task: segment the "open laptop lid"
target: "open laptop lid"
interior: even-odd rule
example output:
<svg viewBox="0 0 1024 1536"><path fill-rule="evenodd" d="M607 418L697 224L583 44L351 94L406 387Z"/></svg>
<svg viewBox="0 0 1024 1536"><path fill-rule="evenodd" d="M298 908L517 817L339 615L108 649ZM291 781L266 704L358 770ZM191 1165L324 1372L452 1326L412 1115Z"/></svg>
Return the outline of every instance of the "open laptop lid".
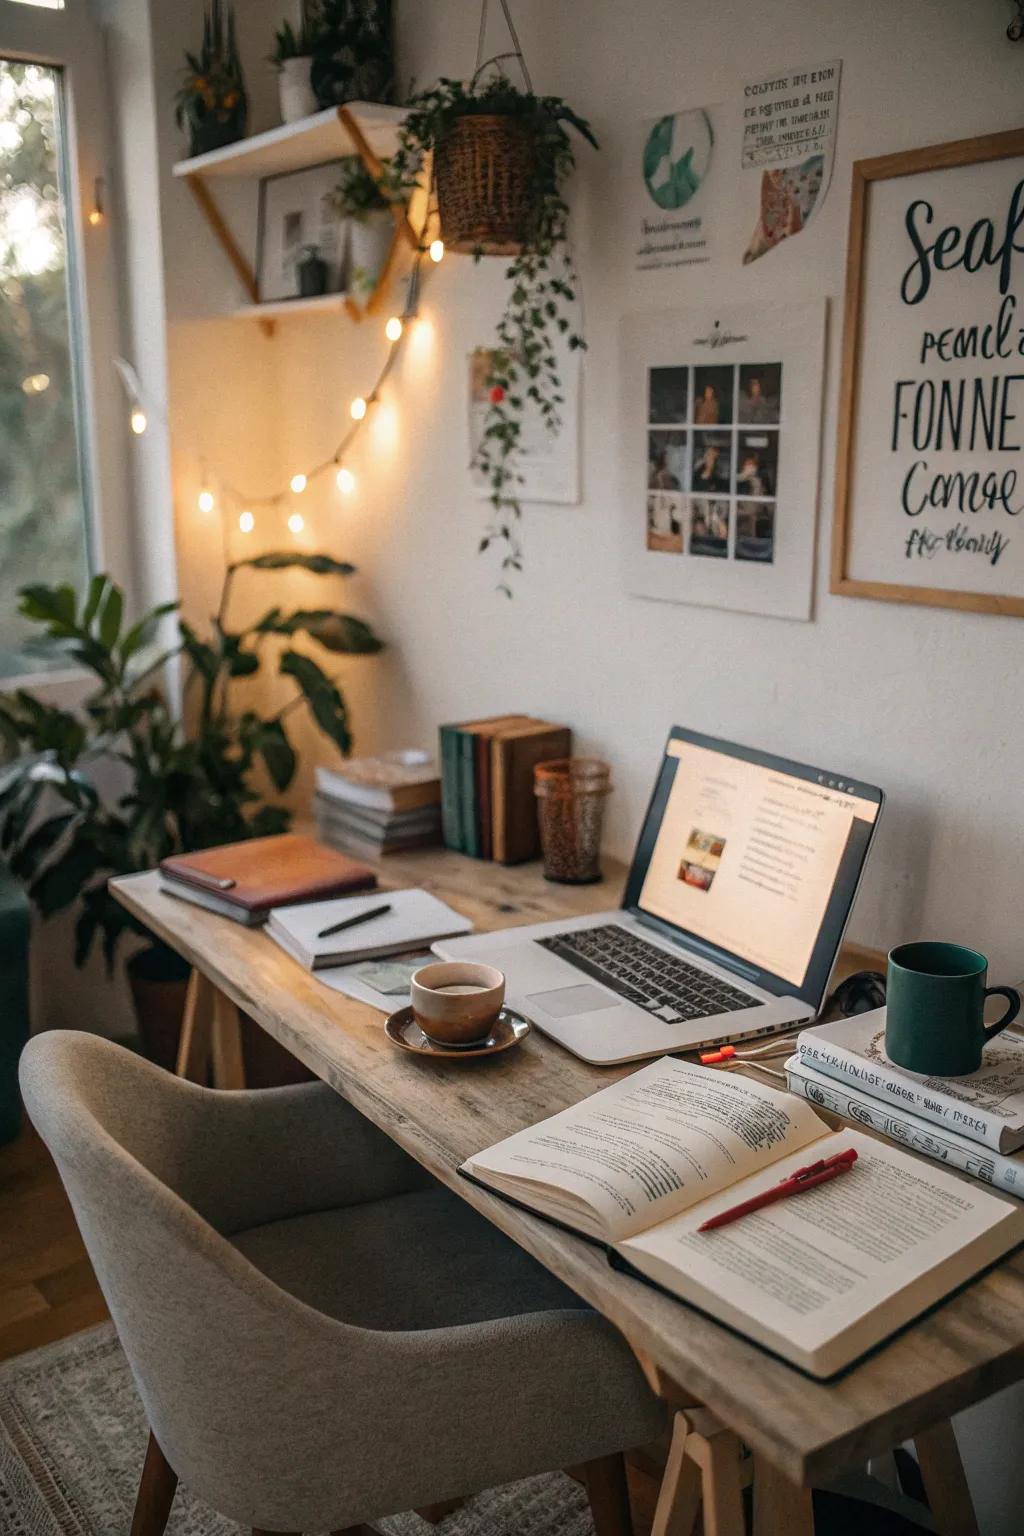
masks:
<svg viewBox="0 0 1024 1536"><path fill-rule="evenodd" d="M822 1004L884 800L883 791L846 775L816 768L678 727L672 728L627 881L622 906L687 948L717 962L770 993L797 997L818 1011Z"/></svg>

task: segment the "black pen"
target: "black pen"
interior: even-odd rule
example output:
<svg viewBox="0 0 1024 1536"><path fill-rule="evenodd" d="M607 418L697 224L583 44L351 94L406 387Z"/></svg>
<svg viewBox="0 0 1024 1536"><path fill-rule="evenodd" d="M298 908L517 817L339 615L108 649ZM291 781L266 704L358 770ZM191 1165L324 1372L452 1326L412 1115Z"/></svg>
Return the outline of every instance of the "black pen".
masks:
<svg viewBox="0 0 1024 1536"><path fill-rule="evenodd" d="M334 935L342 931L362 924L392 910L391 903L385 903L343 920L326 928L317 934L317 940Z"/></svg>

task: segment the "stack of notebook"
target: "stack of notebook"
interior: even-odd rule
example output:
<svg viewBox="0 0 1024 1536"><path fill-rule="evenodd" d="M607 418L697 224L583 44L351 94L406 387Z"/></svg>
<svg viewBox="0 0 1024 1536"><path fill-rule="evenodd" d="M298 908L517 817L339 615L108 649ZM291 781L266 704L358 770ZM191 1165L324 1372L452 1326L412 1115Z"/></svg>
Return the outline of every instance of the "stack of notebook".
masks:
<svg viewBox="0 0 1024 1536"><path fill-rule="evenodd" d="M511 864L537 857L540 851L533 773L536 763L569 756L572 746L571 729L522 714L513 714L440 727L443 831L445 846L478 857Z"/></svg>
<svg viewBox="0 0 1024 1536"><path fill-rule="evenodd" d="M885 1055L885 1009L804 1030L797 1039L797 1053L786 1062L788 1088L824 1109L869 1126L889 1138L1020 1197L1024 1195L1024 1036L1008 1029L985 1048L981 1070L964 1077L926 1077L898 1067Z"/></svg>
<svg viewBox="0 0 1024 1536"><path fill-rule="evenodd" d="M335 847L357 847L379 855L437 844L441 838L441 787L435 764L427 753L411 750L347 761L341 769L317 768L314 808L318 834L323 841Z"/></svg>

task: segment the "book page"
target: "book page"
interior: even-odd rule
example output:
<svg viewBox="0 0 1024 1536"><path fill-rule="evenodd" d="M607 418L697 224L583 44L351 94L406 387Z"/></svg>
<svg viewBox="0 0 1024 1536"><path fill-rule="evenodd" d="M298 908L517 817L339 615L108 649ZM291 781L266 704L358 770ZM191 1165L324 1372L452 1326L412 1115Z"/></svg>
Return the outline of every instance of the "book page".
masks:
<svg viewBox="0 0 1024 1536"><path fill-rule="evenodd" d="M995 1227L1014 1220L1024 1237L1024 1212L1003 1198L859 1132L846 1129L815 1144L814 1161L855 1146L859 1159L850 1172L810 1191L783 1200L716 1230L700 1233L696 1228L711 1216L774 1185L808 1160L804 1156L789 1157L724 1193L619 1245L621 1253L648 1276L782 1353L811 1354L877 1312L877 1337L882 1338L943 1294L946 1287L914 1298L914 1286Z"/></svg>
<svg viewBox="0 0 1024 1536"><path fill-rule="evenodd" d="M538 1125L513 1136L467 1161L466 1170L487 1184L559 1220L613 1242L631 1235L830 1133L807 1103L750 1080L666 1057Z"/></svg>

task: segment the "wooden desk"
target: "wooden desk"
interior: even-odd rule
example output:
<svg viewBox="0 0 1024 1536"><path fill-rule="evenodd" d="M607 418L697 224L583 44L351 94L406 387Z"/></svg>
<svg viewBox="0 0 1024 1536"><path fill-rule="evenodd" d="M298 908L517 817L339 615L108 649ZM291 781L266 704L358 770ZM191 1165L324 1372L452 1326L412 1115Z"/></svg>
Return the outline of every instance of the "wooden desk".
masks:
<svg viewBox="0 0 1024 1536"><path fill-rule="evenodd" d="M1024 1376L1024 1258L1006 1261L833 1384L816 1383L708 1318L610 1268L601 1250L501 1201L457 1176L456 1168L469 1155L574 1103L632 1069L590 1067L535 1032L513 1053L456 1064L411 1058L387 1042L379 1013L324 987L264 935L159 892L156 875L144 874L111 882L118 899L235 1003L442 1181L491 1220L621 1329L667 1398L679 1406L700 1404L763 1461L780 1525L766 1511L758 1532L809 1530L794 1517L805 1489L917 1435L923 1459L956 1468L941 1420ZM611 864L602 885L573 888L546 884L536 865L508 869L437 850L386 860L382 876L390 885L422 884L473 919L482 930L617 906L625 871ZM947 1518L943 1530L960 1533L973 1530L968 1517ZM865 953L846 953L846 969L865 963ZM935 1424L937 1440L921 1434Z"/></svg>

